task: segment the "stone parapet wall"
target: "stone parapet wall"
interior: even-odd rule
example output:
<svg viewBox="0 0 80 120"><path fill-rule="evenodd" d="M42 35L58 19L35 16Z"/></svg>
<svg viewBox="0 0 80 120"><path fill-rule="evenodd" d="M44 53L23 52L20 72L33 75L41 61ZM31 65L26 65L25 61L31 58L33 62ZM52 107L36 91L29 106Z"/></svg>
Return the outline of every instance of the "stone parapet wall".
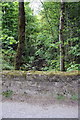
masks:
<svg viewBox="0 0 80 120"><path fill-rule="evenodd" d="M18 95L21 96L19 99L21 99L21 97L24 99L28 96L34 96L38 95L41 96L39 95L50 96L48 97L52 96L53 98L59 95L66 96L64 97L71 98L71 96L79 95L78 94L78 84L80 80L80 76L78 72L75 72L73 75L73 71L71 75L71 73L65 74L67 73L59 73L61 74L54 72L56 73L52 72L48 73L44 72L43 71L41 75L41 72L27 71L29 72L19 71L3 71L3 73L1 73L2 79L2 91L4 92L9 90L13 91L13 95L12 98L16 98L14 97Z"/></svg>

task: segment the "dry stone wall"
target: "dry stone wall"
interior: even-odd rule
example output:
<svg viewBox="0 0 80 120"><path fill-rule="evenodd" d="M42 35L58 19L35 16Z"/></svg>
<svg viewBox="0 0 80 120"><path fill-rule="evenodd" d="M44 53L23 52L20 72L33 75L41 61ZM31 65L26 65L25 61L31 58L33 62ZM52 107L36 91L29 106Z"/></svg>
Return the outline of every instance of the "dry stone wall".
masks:
<svg viewBox="0 0 80 120"><path fill-rule="evenodd" d="M77 96L78 94L78 84L80 80L80 76L79 74L71 75L59 74L61 75L54 73L56 74L46 74L27 72L24 73L20 72L15 72L5 71L7 72L3 72L1 76L2 76L2 91L5 92L9 90L13 91L13 96L11 96L12 99L16 99L15 98L18 94L18 99L25 99L28 96L35 96L39 95L39 96L41 95L55 98L55 97L59 96L63 96L69 98L69 99L73 96ZM19 97L20 95L20 98Z"/></svg>

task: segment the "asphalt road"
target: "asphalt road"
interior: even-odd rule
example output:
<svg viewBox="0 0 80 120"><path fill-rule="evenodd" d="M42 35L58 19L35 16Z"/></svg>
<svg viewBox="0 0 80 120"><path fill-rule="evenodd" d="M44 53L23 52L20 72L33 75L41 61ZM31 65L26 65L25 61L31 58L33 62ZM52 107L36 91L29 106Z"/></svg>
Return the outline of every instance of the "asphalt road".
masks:
<svg viewBox="0 0 80 120"><path fill-rule="evenodd" d="M10 102L6 101L7 102L3 102L2 105L2 117L5 118L78 118L78 106L76 105L73 106L61 104L53 104L49 105L51 104L45 106L43 105L36 104L36 105L23 102L23 103L14 102Z"/></svg>
<svg viewBox="0 0 80 120"><path fill-rule="evenodd" d="M2 102L0 100L0 120L2 119Z"/></svg>

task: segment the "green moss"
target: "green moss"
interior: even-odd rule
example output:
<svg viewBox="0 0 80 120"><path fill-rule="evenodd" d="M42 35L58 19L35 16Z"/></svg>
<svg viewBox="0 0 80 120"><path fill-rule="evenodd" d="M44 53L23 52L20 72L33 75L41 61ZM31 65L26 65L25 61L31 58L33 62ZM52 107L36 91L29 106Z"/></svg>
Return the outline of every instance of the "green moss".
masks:
<svg viewBox="0 0 80 120"><path fill-rule="evenodd" d="M6 90L8 91L2 92L2 93L3 96L7 97L11 97L13 93L13 91L11 90Z"/></svg>
<svg viewBox="0 0 80 120"><path fill-rule="evenodd" d="M13 76L11 77L16 76L22 76L26 77L26 74L39 75L46 75L51 76L55 75L66 76L73 76L80 75L80 71L64 72L56 71L28 71L14 70L7 71L7 69L5 72L5 70L1 72L0 71L0 75Z"/></svg>
<svg viewBox="0 0 80 120"><path fill-rule="evenodd" d="M68 72L54 71L26 71L32 74L34 74L47 75L51 76L56 75L67 76L80 75L80 71L76 71Z"/></svg>
<svg viewBox="0 0 80 120"><path fill-rule="evenodd" d="M59 100L64 100L65 98L65 96L63 95L58 95L56 98Z"/></svg>
<svg viewBox="0 0 80 120"><path fill-rule="evenodd" d="M24 71L12 70L8 71L2 71L2 73L0 73L0 74L12 77L17 76L17 77L21 76L26 77L26 72Z"/></svg>
<svg viewBox="0 0 80 120"><path fill-rule="evenodd" d="M71 96L71 99L74 100L78 100L78 95L75 95Z"/></svg>

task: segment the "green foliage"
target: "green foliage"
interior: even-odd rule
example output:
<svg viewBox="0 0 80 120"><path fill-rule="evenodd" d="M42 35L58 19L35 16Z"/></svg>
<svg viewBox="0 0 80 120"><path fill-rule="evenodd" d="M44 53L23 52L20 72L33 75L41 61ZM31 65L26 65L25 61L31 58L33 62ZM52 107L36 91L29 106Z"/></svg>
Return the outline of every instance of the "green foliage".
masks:
<svg viewBox="0 0 80 120"><path fill-rule="evenodd" d="M72 98L70 99L74 100L78 100L78 96L76 95L74 95L70 97Z"/></svg>
<svg viewBox="0 0 80 120"><path fill-rule="evenodd" d="M2 21L3 19L2 24L2 30L3 34L8 34L6 35L15 37L15 39L17 39L17 35L18 31L17 30L18 26L17 22L18 24L18 2L2 2Z"/></svg>
<svg viewBox="0 0 80 120"><path fill-rule="evenodd" d="M4 60L2 62L2 69L5 70L13 70L14 69L14 65L13 67L11 64L8 64L10 63Z"/></svg>
<svg viewBox="0 0 80 120"><path fill-rule="evenodd" d="M14 50L16 50L16 46L18 42L16 41L18 41L17 38L18 32L17 27L18 29L18 23L17 25L18 21L18 3L16 2L7 2L9 3L5 2L2 2L2 34L1 38L2 42L2 52L3 58L2 56L3 62L2 62L3 64L2 69L7 69L11 70L9 69L14 69L13 64L14 66L14 59L16 51Z"/></svg>
<svg viewBox="0 0 80 120"><path fill-rule="evenodd" d="M65 98L65 96L63 95L58 95L57 98L59 100L64 100Z"/></svg>
<svg viewBox="0 0 80 120"><path fill-rule="evenodd" d="M76 64L72 63L71 65L70 63L70 67L68 67L67 71L71 71L80 70L80 64Z"/></svg>
<svg viewBox="0 0 80 120"><path fill-rule="evenodd" d="M2 57L3 61L2 62L3 64L2 69L8 69L6 70L10 69L8 70L15 68L13 67L14 61L14 57L16 52L15 51L13 47L17 42L16 41L15 39L14 41L14 37L9 37L6 35L2 35L1 40L2 38L2 46L3 44L2 48L2 52L3 56Z"/></svg>
<svg viewBox="0 0 80 120"><path fill-rule="evenodd" d="M8 90L4 92L3 91L2 95L8 98L12 96L13 92L12 90Z"/></svg>
<svg viewBox="0 0 80 120"><path fill-rule="evenodd" d="M41 70L45 71L49 70L59 70L60 62L60 52L59 47L61 43L60 44L59 37L59 27L60 7L60 3L52 2L44 2L43 8L39 13L38 15L34 15L33 12L29 6L29 2L25 2L25 6L26 26L26 33L25 44L22 58L23 60L22 64L20 68L22 70ZM66 4L65 11L65 16L64 37L65 57L65 62L66 70L68 71L79 70L80 68L80 2L75 2L77 3L72 2L74 3L64 3ZM14 60L18 43L18 2L3 2L1 3L2 5L2 35L0 39L1 41L2 39L2 51L3 57L2 55L3 63L3 69L14 69Z"/></svg>

